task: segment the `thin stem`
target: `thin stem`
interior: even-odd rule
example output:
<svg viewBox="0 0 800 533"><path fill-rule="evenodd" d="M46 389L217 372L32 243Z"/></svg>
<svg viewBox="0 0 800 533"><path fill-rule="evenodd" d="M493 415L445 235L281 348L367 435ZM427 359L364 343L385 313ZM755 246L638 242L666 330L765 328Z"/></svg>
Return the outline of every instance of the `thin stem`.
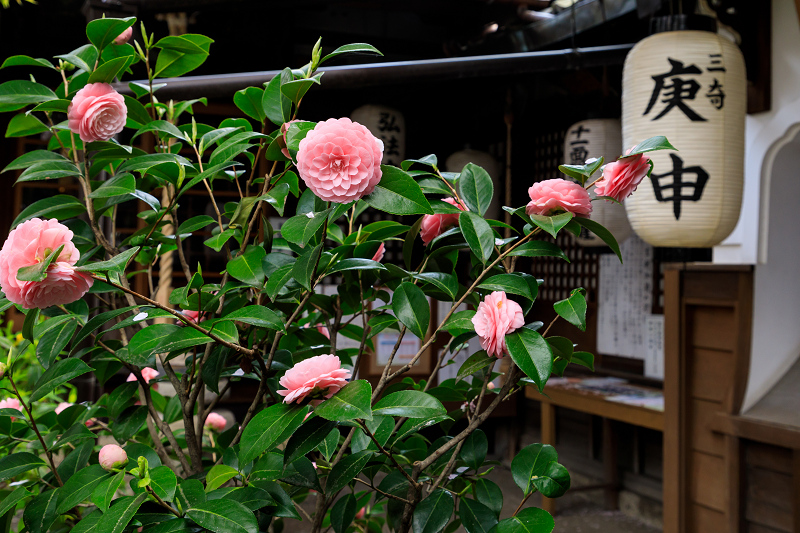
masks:
<svg viewBox="0 0 800 533"><path fill-rule="evenodd" d="M369 430L366 425L363 421L358 421L358 422L362 429L369 437L377 447L380 452L390 459L397 469L402 472L407 479L416 487L417 483L406 471L397 461L393 455L385 449L375 437Z"/></svg>
<svg viewBox="0 0 800 533"><path fill-rule="evenodd" d="M168 510L176 516L176 517L181 518L181 515L172 507L164 502L152 489L149 485L145 487L149 495L151 495L160 506Z"/></svg>
<svg viewBox="0 0 800 533"><path fill-rule="evenodd" d="M516 516L522 508L523 506L529 498L534 492L535 491L532 491L524 497L514 512L512 516Z"/></svg>
<svg viewBox="0 0 800 533"><path fill-rule="evenodd" d="M396 500L406 504L411 503L405 499L400 497L383 491L368 481L364 480L357 476L354 480L361 483L382 495L388 498Z"/></svg>

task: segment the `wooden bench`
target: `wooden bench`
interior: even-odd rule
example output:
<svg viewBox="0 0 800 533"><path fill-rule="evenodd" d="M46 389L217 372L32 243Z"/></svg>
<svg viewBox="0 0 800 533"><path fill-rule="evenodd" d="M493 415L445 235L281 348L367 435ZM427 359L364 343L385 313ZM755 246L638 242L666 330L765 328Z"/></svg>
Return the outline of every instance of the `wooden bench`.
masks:
<svg viewBox="0 0 800 533"><path fill-rule="evenodd" d="M540 394L534 387L527 387L525 392L526 398L541 402L541 442L556 446L556 406L587 413L601 417L603 422L603 438L602 449L604 468L604 484L597 486L571 488L570 491L604 488L606 508L618 509L619 477L617 463L617 434L612 420L664 432L664 410L637 405L636 395L638 390L645 399L637 403L646 404L657 404L660 396L663 407L663 399L660 389L632 385L623 380L616 381L604 380L608 386L603 386L603 378L594 378L582 379L577 378L563 379L554 378L545 388L544 394ZM555 500L543 497L542 507L552 514L555 510ZM623 399L627 390L629 398Z"/></svg>

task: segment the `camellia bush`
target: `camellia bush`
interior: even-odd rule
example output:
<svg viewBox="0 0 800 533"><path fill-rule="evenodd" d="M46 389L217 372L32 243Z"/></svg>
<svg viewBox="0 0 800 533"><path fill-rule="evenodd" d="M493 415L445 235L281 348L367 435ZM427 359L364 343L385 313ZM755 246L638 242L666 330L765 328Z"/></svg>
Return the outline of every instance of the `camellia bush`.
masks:
<svg viewBox="0 0 800 533"><path fill-rule="evenodd" d="M528 317L542 280L514 269L518 258L566 257L550 238L562 231L592 230L619 254L614 237L591 219L590 181L604 159L561 168L566 178L532 184L529 204L503 208L519 218L521 231L484 217L495 191L487 172L471 163L459 174L439 172L435 155L406 161L399 168L382 164L383 144L366 127L341 117L316 123L299 120L301 102L322 77L319 66L346 52L380 53L368 44L350 44L322 56L319 42L305 67L285 70L263 86L240 90L232 99L245 116L210 125L196 122L191 109L206 100L159 101L156 79L182 76L204 62L213 40L198 34L156 39L142 30L142 42L128 43L135 20L104 18L87 24L88 44L51 60L21 56L8 57L1 67L21 71L21 79L0 84L0 110L13 113L6 137L38 136L49 144L16 158L4 171L18 171L18 182L71 179L81 193L50 196L29 205L18 215L0 252L1 309L23 312L22 339L6 342L0 408L0 506L1 526L30 532L119 533L126 531L247 533L293 531L301 519L311 531L397 531L550 532L555 524L548 512L523 505L535 491L553 499L567 492L571 480L552 446L537 443L520 450L510 465L519 494L504 494L487 476L487 436L478 428L501 403L526 385L542 390L551 373L561 374L569 363L592 367L594 358L563 337L548 336L549 326ZM593 200L621 202L652 169L645 152L670 147L665 138L652 138L605 166ZM396 331L397 341L379 378L371 383L360 374L380 332ZM204 245L224 257L224 271L211 282L185 258L188 241ZM252 384L249 408L234 424L216 411L220 398L243 382ZM558 317L584 329L586 304L579 287L542 319L551 325ZM169 258L179 265L186 282L162 299L153 267ZM181 198L192 188L206 194L215 214L177 220ZM438 374L477 335L482 350L470 354L453 379L438 380ZM82 404L73 380L102 387L117 374L122 385ZM116 230L118 213L142 206L139 229L119 240ZM405 365L392 364L404 337L419 338L419 350ZM361 224L358 218L367 208L403 216L408 225L392 220ZM404 375L434 346L430 376L416 380ZM387 243L402 250L402 265L382 262ZM238 191L235 201L222 204L214 194L223 185ZM432 324L429 299L447 304L448 311ZM146 82L132 82L123 96L110 83L137 75ZM288 217L279 230L271 226L268 213ZM503 501L512 498L516 512L503 516ZM358 348L336 346L343 337L354 340ZM322 294L321 283L335 284L336 293ZM448 412L442 402L464 406ZM511 358L501 373L498 359Z"/></svg>

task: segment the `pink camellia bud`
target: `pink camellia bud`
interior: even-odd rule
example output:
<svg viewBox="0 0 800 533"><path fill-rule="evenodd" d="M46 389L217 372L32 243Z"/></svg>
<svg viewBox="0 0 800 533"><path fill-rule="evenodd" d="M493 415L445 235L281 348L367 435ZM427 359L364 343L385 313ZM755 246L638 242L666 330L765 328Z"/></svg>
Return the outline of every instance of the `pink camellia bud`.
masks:
<svg viewBox="0 0 800 533"><path fill-rule="evenodd" d="M4 363L0 362L0 379L2 379L3 378L8 367L6 363Z"/></svg>
<svg viewBox="0 0 800 533"><path fill-rule="evenodd" d="M382 242L373 257L372 260L377 262L381 262L383 259L385 255L385 246L383 242Z"/></svg>
<svg viewBox="0 0 800 533"><path fill-rule="evenodd" d="M501 358L508 353L505 336L524 325L524 315L521 306L512 300L508 300L505 291L495 291L490 294L480 303L472 321L479 338L480 343L488 355Z"/></svg>
<svg viewBox="0 0 800 533"><path fill-rule="evenodd" d="M132 27L128 27L128 28L115 38L113 42L116 45L121 45L127 43L130 39L132 37L133 29Z"/></svg>
<svg viewBox="0 0 800 533"><path fill-rule="evenodd" d="M526 207L526 214L531 215L540 215L549 216L563 212L571 212L576 216L589 217L592 211L591 199L587 191L580 184L563 179L557 178L534 183L528 190L531 200Z"/></svg>
<svg viewBox="0 0 800 533"><path fill-rule="evenodd" d="M323 335L327 338L330 339L330 335L329 331L326 326L318 325L316 328L319 333Z"/></svg>
<svg viewBox="0 0 800 533"><path fill-rule="evenodd" d="M7 398L0 401L0 408L6 408L15 409L21 412L21 406L20 401L16 398L10 397L12 398ZM15 420L15 417L11 417L12 421Z"/></svg>
<svg viewBox="0 0 800 533"><path fill-rule="evenodd" d="M362 507L357 513L355 516L355 519L363 519L365 516L366 512L366 508L364 507Z"/></svg>
<svg viewBox="0 0 800 533"><path fill-rule="evenodd" d="M227 424L226 419L221 415L217 413L211 412L206 419L204 426L209 429L213 431L220 432L224 431Z"/></svg>
<svg viewBox="0 0 800 533"><path fill-rule="evenodd" d="M99 451L99 463L101 467L108 471L113 471L118 470L128 462L128 458L124 449L115 444L107 444Z"/></svg>
<svg viewBox="0 0 800 533"><path fill-rule="evenodd" d="M288 370L279 381L280 385L287 389L276 391L284 397L284 403L299 403L309 396L314 400L326 399L331 397L346 385L352 373L348 370L341 368L340 358L331 354L324 354L301 361Z"/></svg>
<svg viewBox="0 0 800 533"><path fill-rule="evenodd" d="M59 414L69 407L75 404L68 402L60 402L55 409L55 414Z"/></svg>
<svg viewBox="0 0 800 533"><path fill-rule="evenodd" d="M426 245L450 227L458 224L459 214L451 213L444 214L424 215L420 228L420 237L425 245ZM466 210L463 206L452 197L443 198L443 201L452 205L463 211Z"/></svg>
<svg viewBox="0 0 800 533"><path fill-rule="evenodd" d="M496 387L493 382L489 382L487 386L487 389L490 390L494 390Z"/></svg>
<svg viewBox="0 0 800 533"><path fill-rule="evenodd" d="M650 170L650 158L641 153L633 156L627 156L606 165L603 169L601 178L594 183L596 195L610 197L621 202L633 193Z"/></svg>
<svg viewBox="0 0 800 533"><path fill-rule="evenodd" d="M142 368L142 376L146 383L148 383L153 379L159 376L159 372L155 369L148 367ZM136 376L131 372L126 380L126 381L130 382L131 381L136 381Z"/></svg>

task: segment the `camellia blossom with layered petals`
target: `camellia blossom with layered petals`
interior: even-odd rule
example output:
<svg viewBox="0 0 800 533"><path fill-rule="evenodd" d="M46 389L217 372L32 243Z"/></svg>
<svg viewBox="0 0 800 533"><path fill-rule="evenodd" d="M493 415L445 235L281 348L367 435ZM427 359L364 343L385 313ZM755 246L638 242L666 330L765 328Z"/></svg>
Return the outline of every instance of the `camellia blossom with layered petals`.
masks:
<svg viewBox="0 0 800 533"><path fill-rule="evenodd" d="M127 110L123 96L106 83L91 83L86 85L76 93L67 111L69 128L72 132L78 134L83 142L107 141L123 130L126 122Z"/></svg>
<svg viewBox="0 0 800 533"><path fill-rule="evenodd" d="M24 222L10 232L0 252L0 286L8 299L26 309L47 307L68 304L80 299L93 286L93 279L86 274L75 271L73 266L80 257L80 253L72 242L73 232L55 219L43 220L34 218ZM48 267L46 279L40 281L24 281L17 279L18 269L42 262L62 245L64 247L56 260Z"/></svg>
<svg viewBox="0 0 800 533"><path fill-rule="evenodd" d="M286 389L277 391L280 395L284 396L284 403L301 402L308 397L315 400L326 399L331 397L346 385L351 375L350 370L341 368L341 362L337 356L330 354L323 354L299 362L286 372L279 382Z"/></svg>
<svg viewBox="0 0 800 533"><path fill-rule="evenodd" d="M128 461L128 456L124 449L115 444L109 444L102 447L99 453L98 462L102 468L108 471L114 471L124 466Z"/></svg>
<svg viewBox="0 0 800 533"><path fill-rule="evenodd" d="M625 157L604 166L601 178L594 183L596 196L605 196L613 198L619 202L623 201L635 191L639 184L650 171L650 158L642 154Z"/></svg>
<svg viewBox="0 0 800 533"><path fill-rule="evenodd" d="M297 168L300 176L308 187L322 200L338 203L349 203L371 193L382 177L380 166L383 154L383 142L374 136L366 127L347 118L320 121L300 142L297 157Z"/></svg>
<svg viewBox="0 0 800 533"><path fill-rule="evenodd" d="M222 432L226 428L227 422L225 418L221 415L217 413L213 412L208 415L204 424L205 427L212 430L218 432Z"/></svg>
<svg viewBox="0 0 800 533"><path fill-rule="evenodd" d="M458 224L459 214L451 213L453 214L444 214L424 215L420 228L420 236L424 244L426 245L450 227ZM462 211L466 211L465 207L451 197L442 200L456 207Z"/></svg>
<svg viewBox="0 0 800 533"><path fill-rule="evenodd" d="M142 376L146 383L149 383L151 379L153 379L159 376L159 372L155 369L148 367L146 367L141 370ZM130 373L126 380L127 382L134 381L138 381L133 373Z"/></svg>
<svg viewBox="0 0 800 533"><path fill-rule="evenodd" d="M534 183L528 190L531 200L526 207L526 214L531 215L553 215L562 212L571 212L576 216L589 217L592 211L591 199L589 193L580 184L563 179L557 178Z"/></svg>
<svg viewBox="0 0 800 533"><path fill-rule="evenodd" d="M504 337L524 325L524 316L521 306L512 300L508 299L506 293L502 291L495 291L490 294L480 303L472 320L481 345L488 355L500 358L509 353Z"/></svg>

